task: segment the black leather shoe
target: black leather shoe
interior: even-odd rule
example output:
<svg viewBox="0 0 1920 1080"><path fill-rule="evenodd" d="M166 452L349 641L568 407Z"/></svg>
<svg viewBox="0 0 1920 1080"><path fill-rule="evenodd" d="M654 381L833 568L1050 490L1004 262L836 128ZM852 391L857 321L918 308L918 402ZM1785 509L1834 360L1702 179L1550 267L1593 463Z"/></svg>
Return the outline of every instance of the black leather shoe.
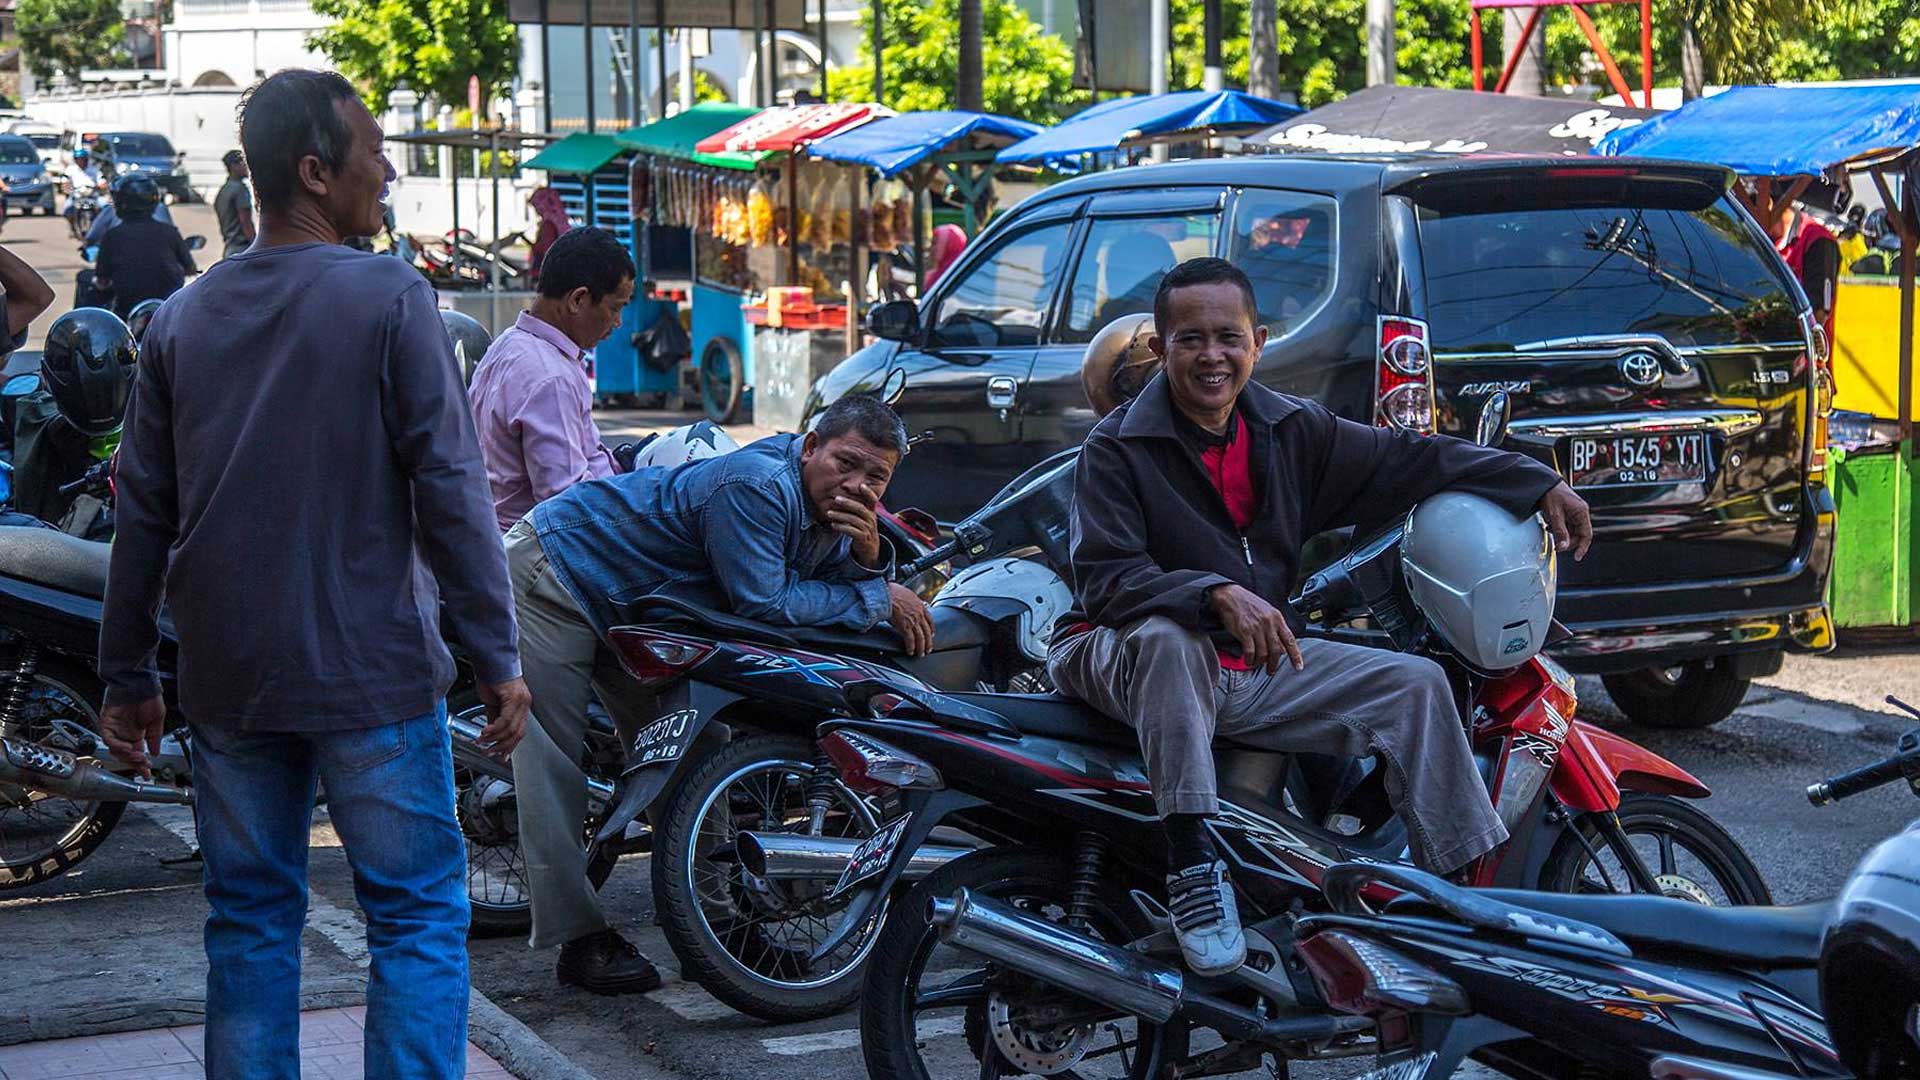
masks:
<svg viewBox="0 0 1920 1080"><path fill-rule="evenodd" d="M616 995L648 992L661 986L662 978L652 963L615 931L608 929L566 943L562 946L557 967L558 980L563 984L575 985L599 995Z"/></svg>

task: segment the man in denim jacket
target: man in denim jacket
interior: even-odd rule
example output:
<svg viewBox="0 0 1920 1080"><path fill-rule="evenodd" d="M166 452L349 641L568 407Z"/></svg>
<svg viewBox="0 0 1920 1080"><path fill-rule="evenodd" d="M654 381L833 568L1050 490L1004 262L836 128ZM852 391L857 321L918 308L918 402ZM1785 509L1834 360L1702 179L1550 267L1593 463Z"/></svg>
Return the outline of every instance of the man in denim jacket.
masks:
<svg viewBox="0 0 1920 1080"><path fill-rule="evenodd" d="M649 596L670 597L774 625L868 628L889 620L916 655L931 649L933 628L925 607L912 592L887 580L890 564L874 512L907 445L905 426L887 405L874 398L854 394L829 407L810 434L770 436L738 451L669 469L657 467L579 483L540 503L504 537L520 630L522 665L537 719L512 759L533 916L532 947L561 946L558 979L603 994L644 992L660 985L654 967L609 926L587 877L582 825L586 809L585 779L578 764L584 744L590 692L597 692L626 739L652 717L649 699L623 673L602 641L625 605Z"/></svg>

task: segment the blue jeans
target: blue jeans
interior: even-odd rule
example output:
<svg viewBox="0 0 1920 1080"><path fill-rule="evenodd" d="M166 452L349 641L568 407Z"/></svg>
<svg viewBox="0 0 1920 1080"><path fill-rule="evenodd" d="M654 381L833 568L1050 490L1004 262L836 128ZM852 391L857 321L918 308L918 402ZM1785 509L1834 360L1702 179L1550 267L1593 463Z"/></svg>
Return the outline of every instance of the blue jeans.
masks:
<svg viewBox="0 0 1920 1080"><path fill-rule="evenodd" d="M352 868L357 899L366 917L371 965L367 995L365 1076L393 1080L464 1076L469 971L465 943L469 919L463 838L455 816L450 752L444 707L421 717L358 730L316 733L238 733L194 726L192 747L198 835L205 862L204 887L211 908L204 934L209 963L204 1057L209 1080L298 1080L301 939L307 908L307 860L316 778L324 784L331 819Z"/></svg>

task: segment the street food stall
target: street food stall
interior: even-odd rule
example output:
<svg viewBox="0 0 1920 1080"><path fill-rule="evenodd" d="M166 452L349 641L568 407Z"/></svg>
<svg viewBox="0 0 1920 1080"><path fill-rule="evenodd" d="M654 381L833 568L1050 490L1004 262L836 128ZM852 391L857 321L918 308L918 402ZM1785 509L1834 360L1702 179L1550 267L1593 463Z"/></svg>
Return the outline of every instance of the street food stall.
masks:
<svg viewBox="0 0 1920 1080"><path fill-rule="evenodd" d="M1836 624L1845 627L1912 627L1920 610L1914 541L1915 455L1913 424L1915 262L1920 243L1920 85L1853 85L1816 87L1736 87L1604 138L1595 152L1718 163L1746 177L1768 180L1772 210L1785 208L1820 180L1839 186L1852 174L1875 189L1900 240L1897 298L1885 287L1860 282L1852 293L1843 285L1834 303L1836 347L1812 427L1816 469L1825 453L1829 467L1827 488L1836 506L1834 569L1830 587ZM1837 391L1840 400L1891 403L1895 441L1827 454L1827 411ZM1869 355L1848 345L1865 339L1881 346ZM1880 289L1872 305L1861 298L1866 289ZM1856 338L1851 328L1857 319L1869 336ZM1897 334L1887 343L1887 321L1897 321ZM1814 352L1826 351L1816 333Z"/></svg>
<svg viewBox="0 0 1920 1080"><path fill-rule="evenodd" d="M524 164L524 168L546 171L571 224L610 229L624 244L633 245L635 232L626 174L627 149L612 136L578 131L550 145ZM588 353L595 398L602 401L625 395L650 392L651 388L643 381L637 344L639 332L651 324L645 304L629 304L619 327Z"/></svg>
<svg viewBox="0 0 1920 1080"><path fill-rule="evenodd" d="M950 188L961 205L961 223L968 237L976 236L994 207L994 176L1003 169L994 161L998 150L1043 131L1039 125L989 113L946 110L888 116L818 141L807 147L809 157L873 169L876 179L855 211L857 233L863 238L855 253L853 306L858 310L870 298L865 296L866 258L880 259L883 273L890 274L894 250L908 244L916 254L910 269L916 298L924 289L929 268L928 205L930 194L938 187ZM857 333L859 318L849 320L850 330ZM850 339L847 352L854 351L858 343Z"/></svg>
<svg viewBox="0 0 1920 1080"><path fill-rule="evenodd" d="M1250 134L1305 111L1299 107L1237 91L1193 91L1123 97L1093 105L1059 124L1001 150L995 157L1000 164L1031 164L1059 171L1135 164L1150 147L1184 145L1203 155L1221 149L1217 140Z"/></svg>
<svg viewBox="0 0 1920 1080"><path fill-rule="evenodd" d="M696 142L691 155L681 159L656 158L646 180L657 223L691 230L694 252L690 293L691 347L702 405L715 422L730 422L753 403L756 391L776 408L753 413L756 422L781 426L784 418L796 421L815 366L813 353L843 357L848 292L854 264L853 202L861 170L797 154L810 142L889 113L876 105L822 104L766 109Z"/></svg>
<svg viewBox="0 0 1920 1080"><path fill-rule="evenodd" d="M1342 99L1285 120L1243 140L1249 150L1351 154L1434 153L1509 153L1587 155L1602 137L1662 114L1651 110L1608 105L1563 96L1537 97L1413 86L1385 85L1364 88Z"/></svg>

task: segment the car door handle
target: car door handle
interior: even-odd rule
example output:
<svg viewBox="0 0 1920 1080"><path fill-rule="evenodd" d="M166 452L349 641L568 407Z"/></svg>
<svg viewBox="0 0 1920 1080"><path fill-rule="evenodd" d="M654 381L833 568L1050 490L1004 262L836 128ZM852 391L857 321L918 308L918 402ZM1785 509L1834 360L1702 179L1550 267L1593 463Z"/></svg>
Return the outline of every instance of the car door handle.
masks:
<svg viewBox="0 0 1920 1080"><path fill-rule="evenodd" d="M1000 409L1010 409L1014 405L1017 394L1017 383L1014 378L1007 376L994 376L987 381L986 398L989 408Z"/></svg>

